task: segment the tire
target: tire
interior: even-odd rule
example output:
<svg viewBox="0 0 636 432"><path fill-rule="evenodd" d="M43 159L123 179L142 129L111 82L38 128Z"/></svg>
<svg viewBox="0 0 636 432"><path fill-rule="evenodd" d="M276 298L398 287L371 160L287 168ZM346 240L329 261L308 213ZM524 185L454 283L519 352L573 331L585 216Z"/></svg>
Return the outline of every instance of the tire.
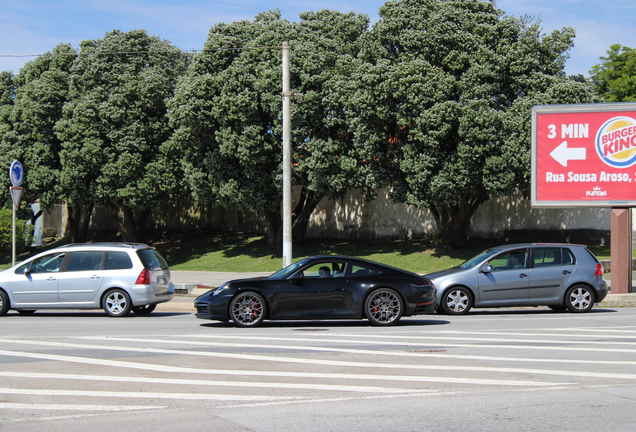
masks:
<svg viewBox="0 0 636 432"><path fill-rule="evenodd" d="M31 315L37 311L35 310L17 310L17 312L21 315Z"/></svg>
<svg viewBox="0 0 636 432"><path fill-rule="evenodd" d="M391 289L385 288L373 291L367 298L364 305L364 312L366 317L372 325L381 326L386 326L396 324L400 319L404 312L404 307L403 302L399 294Z"/></svg>
<svg viewBox="0 0 636 432"><path fill-rule="evenodd" d="M555 305L551 306L547 306L551 309L556 312L563 312L567 310L567 307L564 305L553 306Z"/></svg>
<svg viewBox="0 0 636 432"><path fill-rule="evenodd" d="M132 303L128 294L123 289L115 289L108 291L102 300L102 307L107 315L113 317L122 317L128 315L132 308Z"/></svg>
<svg viewBox="0 0 636 432"><path fill-rule="evenodd" d="M154 311L156 307L156 304L149 304L151 305L139 306L133 306L132 308L132 312L138 315L148 315Z"/></svg>
<svg viewBox="0 0 636 432"><path fill-rule="evenodd" d="M456 315L466 314L473 306L472 294L468 289L461 287L454 287L445 291L442 300L442 307L447 314Z"/></svg>
<svg viewBox="0 0 636 432"><path fill-rule="evenodd" d="M10 307L8 296L3 290L0 290L0 316L2 316L6 315Z"/></svg>
<svg viewBox="0 0 636 432"><path fill-rule="evenodd" d="M255 327L260 325L263 321L266 313L267 307L262 296L254 292L244 292L236 296L231 302L229 308L229 313L230 317L237 327Z"/></svg>
<svg viewBox="0 0 636 432"><path fill-rule="evenodd" d="M567 290L565 297L565 305L570 312L580 313L587 312L592 309L595 299L594 291L590 288L584 285L576 285Z"/></svg>

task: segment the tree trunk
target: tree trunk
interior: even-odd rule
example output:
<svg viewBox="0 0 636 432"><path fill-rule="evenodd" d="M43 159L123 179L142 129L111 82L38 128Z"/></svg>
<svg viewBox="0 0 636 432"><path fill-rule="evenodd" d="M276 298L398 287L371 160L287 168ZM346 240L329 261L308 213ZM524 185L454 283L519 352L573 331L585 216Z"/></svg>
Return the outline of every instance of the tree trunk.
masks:
<svg viewBox="0 0 636 432"><path fill-rule="evenodd" d="M480 197L472 195L460 195L458 204L451 204L445 201L436 203L430 209L435 219L439 236L445 247L453 248L463 246L467 242L471 219L477 209L485 200Z"/></svg>
<svg viewBox="0 0 636 432"><path fill-rule="evenodd" d="M271 212L266 215L266 225L267 245L269 249L273 251L278 250L279 246L282 247L282 236L281 229L282 231L281 217L280 213L276 212Z"/></svg>
<svg viewBox="0 0 636 432"><path fill-rule="evenodd" d="M322 199L324 195L318 195L312 191L307 191L303 188L300 199L293 213L293 219L292 236L295 243L301 246L304 242L308 226L309 219Z"/></svg>
<svg viewBox="0 0 636 432"><path fill-rule="evenodd" d="M134 212L132 208L127 206L121 206L120 211L122 216L116 218L122 236L122 240L126 242L145 242L145 231L148 219L151 213L150 207L144 207L137 221L135 221Z"/></svg>
<svg viewBox="0 0 636 432"><path fill-rule="evenodd" d="M87 207L85 207L78 205L72 206L67 203L67 212L68 216L67 225L67 232L70 231L71 235L71 243L81 243L86 242L88 226L89 226L94 206L92 204Z"/></svg>
<svg viewBox="0 0 636 432"><path fill-rule="evenodd" d="M88 230L92 216L93 208L94 210L94 205L91 205L84 209L83 213L83 217L79 225L79 234L81 242L85 242L87 239Z"/></svg>

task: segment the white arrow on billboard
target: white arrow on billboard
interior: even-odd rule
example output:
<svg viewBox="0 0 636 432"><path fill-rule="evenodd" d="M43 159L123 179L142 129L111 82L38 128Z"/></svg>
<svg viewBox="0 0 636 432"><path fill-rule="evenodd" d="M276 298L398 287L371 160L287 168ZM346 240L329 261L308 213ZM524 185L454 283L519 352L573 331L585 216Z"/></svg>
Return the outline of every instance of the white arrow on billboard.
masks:
<svg viewBox="0 0 636 432"><path fill-rule="evenodd" d="M567 148L567 141L564 141L549 154L559 163L566 168L569 160L586 160L586 148Z"/></svg>

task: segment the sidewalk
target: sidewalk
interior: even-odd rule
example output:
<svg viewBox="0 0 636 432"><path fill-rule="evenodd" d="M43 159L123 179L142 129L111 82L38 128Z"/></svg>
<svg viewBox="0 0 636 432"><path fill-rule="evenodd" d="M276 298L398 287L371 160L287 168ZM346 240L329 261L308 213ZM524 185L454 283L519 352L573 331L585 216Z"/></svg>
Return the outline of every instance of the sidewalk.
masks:
<svg viewBox="0 0 636 432"><path fill-rule="evenodd" d="M272 272L235 273L229 272L178 271L171 271L171 279L175 286L175 298L169 302L157 305L157 311L168 312L195 312L194 305L194 300L201 295L213 288L219 287L225 282L236 279L259 277L264 277L269 276ZM636 293L630 293L628 294L610 294L599 304L594 307L631 307L636 306ZM609 285L608 275L606 275L606 279Z"/></svg>

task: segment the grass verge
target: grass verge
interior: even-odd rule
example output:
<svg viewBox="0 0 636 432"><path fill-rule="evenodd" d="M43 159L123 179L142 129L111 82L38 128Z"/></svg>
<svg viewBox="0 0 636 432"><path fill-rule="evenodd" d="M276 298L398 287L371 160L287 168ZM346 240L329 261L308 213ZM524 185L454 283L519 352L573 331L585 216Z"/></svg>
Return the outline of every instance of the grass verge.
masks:
<svg viewBox="0 0 636 432"><path fill-rule="evenodd" d="M172 270L195 271L260 272L274 272L282 267L282 255L280 251L273 251L268 248L265 236L241 233L224 233L205 231L166 232L148 232L147 243L155 247L166 259ZM307 239L304 245L293 245L293 261L316 255L337 255L352 256L368 259L418 273L428 273L457 265L485 249L494 245L501 244L501 240L471 240L466 247L459 249L440 249L438 242L427 239L397 240L353 240ZM610 246L590 246L590 250L600 259L609 259ZM16 257L16 263L44 250L43 248L35 248ZM93 236L94 241L117 241L115 233L107 234L103 233L100 237ZM5 269L11 267L11 257L4 256L0 261L0 268ZM65 244L63 240L46 248L50 248Z"/></svg>

